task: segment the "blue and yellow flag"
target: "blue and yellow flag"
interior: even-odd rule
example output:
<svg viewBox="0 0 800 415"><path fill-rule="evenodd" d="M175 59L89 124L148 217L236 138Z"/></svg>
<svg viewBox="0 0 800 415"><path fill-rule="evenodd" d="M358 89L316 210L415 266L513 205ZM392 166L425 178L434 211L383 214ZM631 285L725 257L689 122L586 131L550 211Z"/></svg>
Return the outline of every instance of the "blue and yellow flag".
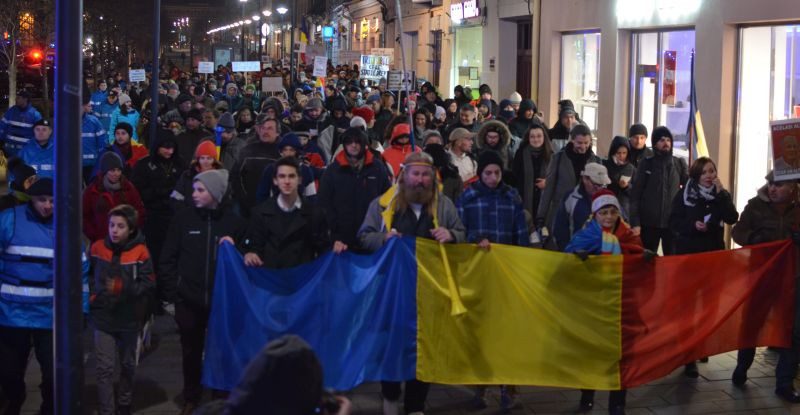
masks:
<svg viewBox="0 0 800 415"><path fill-rule="evenodd" d="M690 93L690 114L687 129L688 144L690 148L689 156L690 160L695 160L701 157L708 157L709 155L704 133L700 111L697 102L697 95L695 79L695 51L692 49L691 58L691 63L690 76L691 80Z"/></svg>

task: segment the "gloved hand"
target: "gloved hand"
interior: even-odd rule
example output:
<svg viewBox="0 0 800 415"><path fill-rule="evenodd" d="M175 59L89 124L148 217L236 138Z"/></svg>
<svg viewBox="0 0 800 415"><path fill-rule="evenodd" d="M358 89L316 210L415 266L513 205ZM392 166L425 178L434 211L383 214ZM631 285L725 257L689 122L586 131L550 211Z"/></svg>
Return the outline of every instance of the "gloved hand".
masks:
<svg viewBox="0 0 800 415"><path fill-rule="evenodd" d="M658 255L656 252L649 250L645 249L643 252L643 258L646 262L650 262L654 260Z"/></svg>
<svg viewBox="0 0 800 415"><path fill-rule="evenodd" d="M589 256L589 252L584 250L581 250L574 252L574 255L578 257L581 261L585 261L587 260Z"/></svg>

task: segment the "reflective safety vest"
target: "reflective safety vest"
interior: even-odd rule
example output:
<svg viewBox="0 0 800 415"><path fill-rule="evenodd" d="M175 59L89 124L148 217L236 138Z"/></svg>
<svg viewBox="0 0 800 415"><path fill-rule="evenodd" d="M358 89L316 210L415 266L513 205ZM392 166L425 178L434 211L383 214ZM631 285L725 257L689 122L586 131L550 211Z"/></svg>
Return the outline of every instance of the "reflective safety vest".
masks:
<svg viewBox="0 0 800 415"><path fill-rule="evenodd" d="M52 328L53 287L54 230L52 221L44 222L39 220L29 206L25 204L6 211L1 215L11 215L11 224L6 216L1 217L0 226L11 226L13 230L10 238L2 242L0 257L0 325L14 327L40 328L47 329ZM88 296L88 285L84 279L84 297Z"/></svg>

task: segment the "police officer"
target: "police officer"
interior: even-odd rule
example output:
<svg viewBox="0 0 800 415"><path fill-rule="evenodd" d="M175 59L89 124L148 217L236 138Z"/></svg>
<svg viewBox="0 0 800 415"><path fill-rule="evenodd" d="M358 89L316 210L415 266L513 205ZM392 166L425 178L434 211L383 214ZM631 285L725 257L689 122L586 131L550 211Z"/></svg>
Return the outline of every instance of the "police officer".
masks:
<svg viewBox="0 0 800 415"><path fill-rule="evenodd" d="M53 414L53 247L53 179L45 178L36 181L28 190L29 202L0 213L0 298L0 369L0 386L9 400L5 414L19 414L26 396L26 388L24 380L29 355L32 346L42 371L42 382L40 386L42 398L41 414ZM84 254L83 261L83 300L84 312L88 312L88 272L89 264Z"/></svg>
<svg viewBox="0 0 800 415"><path fill-rule="evenodd" d="M0 121L0 141L4 147L4 151L7 157L15 156L28 141L33 138L33 126L35 122L39 121L42 117L38 110L30 104L30 93L24 90L17 93L15 106L8 109Z"/></svg>
<svg viewBox="0 0 800 415"><path fill-rule="evenodd" d="M50 121L45 119L41 119L34 124L34 140L29 141L20 151L19 156L26 164L34 168L37 172L37 176L41 178L45 177L52 178L54 165L54 141L52 138L52 127Z"/></svg>

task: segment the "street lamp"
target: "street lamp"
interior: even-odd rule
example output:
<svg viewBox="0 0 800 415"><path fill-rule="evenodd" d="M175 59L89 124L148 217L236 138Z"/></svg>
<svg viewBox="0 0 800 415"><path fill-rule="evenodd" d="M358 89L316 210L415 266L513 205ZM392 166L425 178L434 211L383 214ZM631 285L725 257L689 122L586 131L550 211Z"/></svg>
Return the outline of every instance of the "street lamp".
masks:
<svg viewBox="0 0 800 415"><path fill-rule="evenodd" d="M262 12L264 16L268 17L271 16L272 12L269 10L265 10Z"/></svg>
<svg viewBox="0 0 800 415"><path fill-rule="evenodd" d="M285 31L282 30L281 51L281 57L282 65L283 65L285 58ZM283 20L284 16L288 11L288 9L284 5L280 5L280 6L276 8L276 10L279 14L280 16L281 22L283 25Z"/></svg>

